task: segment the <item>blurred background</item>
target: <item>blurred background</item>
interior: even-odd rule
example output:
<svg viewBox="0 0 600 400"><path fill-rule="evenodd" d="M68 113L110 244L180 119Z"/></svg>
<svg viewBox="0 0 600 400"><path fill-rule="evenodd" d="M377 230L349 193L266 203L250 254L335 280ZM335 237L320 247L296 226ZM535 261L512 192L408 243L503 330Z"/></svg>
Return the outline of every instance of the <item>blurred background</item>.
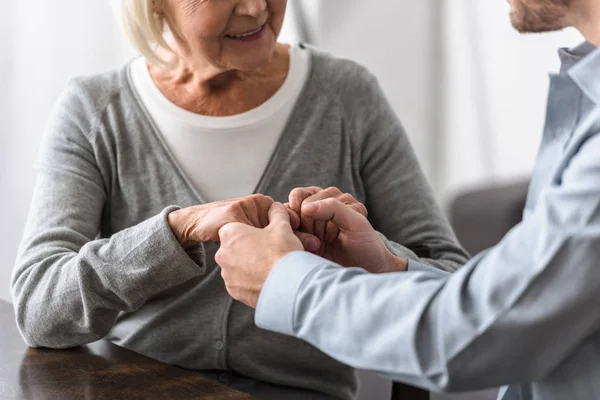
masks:
<svg viewBox="0 0 600 400"><path fill-rule="evenodd" d="M506 1L454 0L425 0L415 1L379 0L375 2L352 0L290 0L290 5L281 41L290 42L304 41L340 56L351 58L367 66L379 79L390 101L404 124L425 172L441 205L447 210L455 196L474 187L527 179L533 164L544 121L548 73L558 69L557 47L576 45L582 39L577 32L569 30L553 34L521 36L511 29ZM35 178L33 165L48 113L70 77L98 72L124 64L136 55L122 32L109 0L97 1L64 0L51 2L44 0L25 0L4 2L0 38L0 191L0 297L10 301L9 278L26 216ZM364 378L362 399L388 398L389 385L382 381ZM471 399L490 398L483 395L471 395Z"/></svg>

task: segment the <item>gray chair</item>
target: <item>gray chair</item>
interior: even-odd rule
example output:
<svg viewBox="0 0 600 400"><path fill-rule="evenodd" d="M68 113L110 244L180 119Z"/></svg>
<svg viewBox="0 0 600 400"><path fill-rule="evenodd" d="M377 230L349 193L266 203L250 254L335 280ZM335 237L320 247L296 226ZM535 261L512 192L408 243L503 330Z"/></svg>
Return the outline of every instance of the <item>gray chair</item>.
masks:
<svg viewBox="0 0 600 400"><path fill-rule="evenodd" d="M497 244L505 235L511 229L521 221L527 195L528 182L523 181L506 184L482 187L465 192L457 196L451 204L449 219L458 239L465 249L473 255Z"/></svg>

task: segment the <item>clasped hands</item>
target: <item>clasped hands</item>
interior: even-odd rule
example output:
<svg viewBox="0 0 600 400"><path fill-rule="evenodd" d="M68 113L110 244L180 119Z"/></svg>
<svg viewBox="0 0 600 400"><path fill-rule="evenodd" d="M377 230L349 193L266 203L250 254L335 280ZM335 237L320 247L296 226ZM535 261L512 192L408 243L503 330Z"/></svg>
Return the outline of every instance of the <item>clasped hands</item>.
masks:
<svg viewBox="0 0 600 400"><path fill-rule="evenodd" d="M182 245L208 241L220 241L221 246L215 257L229 293L233 298L255 308L259 295L269 274L277 262L291 252L306 250L346 267L360 267L372 273L378 273L407 270L407 260L395 256L388 250L367 219L367 209L351 195L334 188L307 187L292 190L287 204L276 203L268 196L256 195L191 207L169 213L169 223L175 235Z"/></svg>

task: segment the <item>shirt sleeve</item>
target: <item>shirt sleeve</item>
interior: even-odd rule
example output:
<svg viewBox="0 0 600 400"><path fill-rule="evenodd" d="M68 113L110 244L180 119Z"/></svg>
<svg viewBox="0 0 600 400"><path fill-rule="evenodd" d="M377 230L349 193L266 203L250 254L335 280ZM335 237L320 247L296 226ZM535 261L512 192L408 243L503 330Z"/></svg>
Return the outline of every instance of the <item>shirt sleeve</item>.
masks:
<svg viewBox="0 0 600 400"><path fill-rule="evenodd" d="M257 320L259 326L302 338L331 356L349 365L378 372L396 380L438 391L466 391L516 382L534 381L546 376L600 328L600 313L595 312L600 301L600 275L597 271L600 254L600 138L597 134L585 143L563 174L561 184L551 186L544 190L535 209L496 246L451 275L412 268L413 272L372 275L360 269L344 269L312 255L295 253L281 260L268 280L260 299ZM295 282L290 282L288 273L296 268L301 271L293 275Z"/></svg>

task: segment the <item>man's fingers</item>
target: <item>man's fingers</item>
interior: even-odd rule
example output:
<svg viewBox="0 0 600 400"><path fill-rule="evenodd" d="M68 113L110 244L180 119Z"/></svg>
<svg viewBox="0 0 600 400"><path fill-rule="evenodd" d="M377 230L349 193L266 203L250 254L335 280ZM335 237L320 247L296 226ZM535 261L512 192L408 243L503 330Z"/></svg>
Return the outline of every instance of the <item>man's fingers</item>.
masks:
<svg viewBox="0 0 600 400"><path fill-rule="evenodd" d="M318 238L313 235L307 233L301 232L296 231L295 234L301 242L305 250L312 253L318 254L321 247L321 243Z"/></svg>
<svg viewBox="0 0 600 400"><path fill-rule="evenodd" d="M269 210L268 217L269 215L269 226L277 224L284 224L290 227L290 231L292 229L290 221L290 216L287 209L281 203L277 202L272 204Z"/></svg>
<svg viewBox="0 0 600 400"><path fill-rule="evenodd" d="M358 212L365 217L368 217L368 211L365 205L360 202L354 198L355 197L348 193L343 193L338 199L343 203L350 206L353 210Z"/></svg>
<svg viewBox="0 0 600 400"><path fill-rule="evenodd" d="M313 233L318 236L321 241L325 240L326 221L318 221L310 217L310 215L306 215L302 213L302 205L313 202L335 197L341 193L337 188L329 188L324 190L320 190L313 194L303 199L300 207L301 211L301 226L306 232Z"/></svg>
<svg viewBox="0 0 600 400"><path fill-rule="evenodd" d="M346 230L354 230L364 228L367 226L366 224L370 225L367 219L358 212L334 198L327 199L315 202L304 204L302 208L302 214L305 214L315 220L322 221L330 221L337 225L340 228Z"/></svg>
<svg viewBox="0 0 600 400"><path fill-rule="evenodd" d="M314 224L314 234L318 237L321 242L325 242L326 232L326 228L329 221L315 221Z"/></svg>
<svg viewBox="0 0 600 400"><path fill-rule="evenodd" d="M339 189L335 187L330 187L323 190L318 191L307 197L303 199L302 205L306 203L313 202L330 198L339 198L343 202L344 202L342 198L343 193Z"/></svg>
<svg viewBox="0 0 600 400"><path fill-rule="evenodd" d="M359 202L355 202L350 204L349 203L345 203L343 204L347 204L350 208L364 216L366 219L368 215L368 211L366 207L366 206Z"/></svg>
<svg viewBox="0 0 600 400"><path fill-rule="evenodd" d="M337 225L330 221L327 221L325 234L324 243L328 244L334 242L337 238L339 233L339 229Z"/></svg>
<svg viewBox="0 0 600 400"><path fill-rule="evenodd" d="M344 193L336 187L330 187L320 191L304 199L302 205L310 203L324 200L329 198L333 198L348 206L353 210L359 213L365 217L368 215L366 207L358 201L349 193ZM307 231L315 234L323 241L327 243L336 239L338 232L337 227L333 227L331 221L326 225L321 221L314 219L309 215L301 214L301 224ZM312 230L308 230L307 228L312 228ZM308 227L303 225L309 225Z"/></svg>
<svg viewBox="0 0 600 400"><path fill-rule="evenodd" d="M314 219L309 217L309 216L302 214L301 216L299 229L303 229L305 232L313 234L315 233L315 223Z"/></svg>
<svg viewBox="0 0 600 400"><path fill-rule="evenodd" d="M329 188L321 191L309 197L304 200L303 204L323 200L329 198L336 198L342 203L347 205L357 212L366 217L368 216L368 212L366 207L360 202L354 198L355 197L348 193L342 193L338 188L334 187Z"/></svg>
<svg viewBox="0 0 600 400"><path fill-rule="evenodd" d="M297 213L300 225L296 226L296 215L290 214L294 229L301 229L306 232L317 235L322 242L327 242L335 240L339 232L338 227L331 221L320 219L309 213L303 213L304 205L329 199L337 199L341 204L345 204L353 210L366 218L368 214L365 206L348 193L344 193L336 187L331 187L324 189L314 186L313 187L299 188L292 190L289 196L289 208Z"/></svg>
<svg viewBox="0 0 600 400"><path fill-rule="evenodd" d="M299 228L300 224L300 218L296 211L293 210L289 205L289 203L284 204L288 212L290 219L290 223L292 227L292 229L296 230Z"/></svg>

